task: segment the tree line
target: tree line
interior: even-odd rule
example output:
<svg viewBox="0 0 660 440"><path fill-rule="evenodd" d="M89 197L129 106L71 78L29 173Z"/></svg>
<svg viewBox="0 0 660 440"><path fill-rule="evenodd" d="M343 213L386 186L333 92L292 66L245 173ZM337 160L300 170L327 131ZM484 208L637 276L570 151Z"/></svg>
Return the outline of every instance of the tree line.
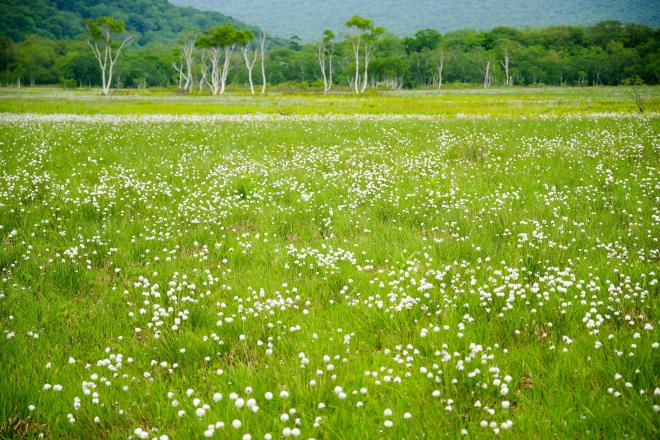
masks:
<svg viewBox="0 0 660 440"><path fill-rule="evenodd" d="M5 37L0 40L0 82L17 86L60 83L66 86L101 86L105 95L113 87L178 87L182 92L223 94L229 84L246 86L254 95L256 82L264 94L268 86L317 87L325 93L339 87L359 94L370 88L440 88L450 84L478 84L484 87L524 85L616 85L632 81L656 84L660 81L660 30L637 24L623 24L617 21L604 21L592 26L558 26L534 29L498 27L486 32L469 29L443 33L430 29L419 30L414 36L402 38L389 33L365 17L355 16L347 20L343 29L322 31L317 42L302 43L297 36L287 40L269 38L265 33L235 27L229 23L207 29L183 31L176 44L156 42L140 46L131 44L140 34L126 30L122 20L105 17L85 21L86 36L55 40L32 34L19 43Z"/></svg>

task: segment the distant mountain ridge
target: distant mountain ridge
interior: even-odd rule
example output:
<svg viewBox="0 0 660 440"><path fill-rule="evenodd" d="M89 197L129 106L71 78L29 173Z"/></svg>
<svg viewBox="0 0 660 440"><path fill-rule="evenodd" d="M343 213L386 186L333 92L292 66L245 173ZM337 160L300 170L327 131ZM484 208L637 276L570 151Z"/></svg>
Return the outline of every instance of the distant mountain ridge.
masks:
<svg viewBox="0 0 660 440"><path fill-rule="evenodd" d="M193 29L203 29L227 23L231 23L238 27L250 27L243 23L218 12L197 10L190 7L182 7L173 5L166 0L1 0L0 4L0 36L6 36L17 42L32 34L36 34L50 38L72 38L84 32L83 19L108 15L124 20L128 30L139 32L141 36L137 43L142 44L155 41L164 42L173 42L182 31Z"/></svg>
<svg viewBox="0 0 660 440"><path fill-rule="evenodd" d="M431 28L444 32L464 28L474 28L488 30L496 26L535 27L564 24L569 25L586 25L609 19L638 23L656 27L660 26L660 2L656 0L465 0L458 1L432 0L213 0L170 0L173 4L191 6L206 10L216 10L256 25L277 36L286 37L296 35L306 40L316 39L325 28L340 29L345 21L353 15L357 14L372 18L377 24L398 35L413 35L418 29Z"/></svg>

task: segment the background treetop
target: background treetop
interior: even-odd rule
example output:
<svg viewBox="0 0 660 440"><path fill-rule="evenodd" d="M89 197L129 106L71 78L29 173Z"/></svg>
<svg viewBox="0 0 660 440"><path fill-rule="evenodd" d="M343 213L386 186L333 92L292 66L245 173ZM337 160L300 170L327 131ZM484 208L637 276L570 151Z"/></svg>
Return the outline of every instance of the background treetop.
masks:
<svg viewBox="0 0 660 440"><path fill-rule="evenodd" d="M240 44L247 38L249 38L246 43L250 41L254 38L254 34L250 31L246 33L229 24L215 27L204 31L197 41L197 45L202 48L218 48L231 46L235 44Z"/></svg>
<svg viewBox="0 0 660 440"><path fill-rule="evenodd" d="M85 27L90 37L95 40L109 39L110 34L118 34L124 31L125 27L125 21L106 16L105 16L94 19L88 19L84 21Z"/></svg>

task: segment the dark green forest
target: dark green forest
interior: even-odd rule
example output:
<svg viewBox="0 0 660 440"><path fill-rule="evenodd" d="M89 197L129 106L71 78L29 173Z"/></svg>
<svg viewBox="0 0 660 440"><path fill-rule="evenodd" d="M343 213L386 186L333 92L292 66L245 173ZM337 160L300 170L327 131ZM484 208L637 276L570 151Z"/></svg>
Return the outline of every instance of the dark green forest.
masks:
<svg viewBox="0 0 660 440"><path fill-rule="evenodd" d="M14 41L22 41L32 34L52 39L76 38L84 32L83 20L103 16L110 16L124 21L127 27L140 35L139 44L143 45L151 42L172 43L176 41L178 34L188 29L203 29L227 23L240 27L247 26L218 12L200 11L191 7L178 7L171 4L166 0L108 0L104 1L92 0L3 0L0 4L0 35L8 37Z"/></svg>
<svg viewBox="0 0 660 440"><path fill-rule="evenodd" d="M411 88L466 85L617 85L632 81L656 85L660 80L660 29L610 20L590 26L559 26L519 29L499 26L488 31L465 29L443 33L430 29L419 30L413 37L400 37L385 31L375 42L369 68L369 86L380 88ZM11 0L0 3L0 83L7 85L63 84L69 87L98 85L101 79L99 67L86 41L83 19L107 15L125 21L127 31L135 35L135 41L124 50L117 64L112 87L177 87L181 77L172 65L180 59L180 49L177 38L185 32L202 30L229 23L239 27L247 27L221 14L173 6L163 0L120 0L106 3L80 0L60 1L38 0L22 1ZM303 43L295 37L287 40L269 37L265 61L268 84L298 87L318 87L321 82L317 42ZM335 29L333 84L347 87L354 71L354 59L345 29ZM247 73L240 51L234 50L227 84L246 85ZM196 79L200 77L202 51L195 47L194 54ZM323 30L319 29L319 41Z"/></svg>
<svg viewBox="0 0 660 440"><path fill-rule="evenodd" d="M319 30L328 27L339 29L350 15L356 14L370 18L396 35L411 36L419 29L432 28L444 33L465 28L487 30L499 26L522 27L542 27L558 25L592 25L600 21L614 19L624 22L634 22L656 27L660 25L660 6L657 0L462 0L458 1L444 0L225 0L170 0L173 4L195 7L199 9L219 11L260 27L274 34L284 36L298 35L305 41L315 40Z"/></svg>

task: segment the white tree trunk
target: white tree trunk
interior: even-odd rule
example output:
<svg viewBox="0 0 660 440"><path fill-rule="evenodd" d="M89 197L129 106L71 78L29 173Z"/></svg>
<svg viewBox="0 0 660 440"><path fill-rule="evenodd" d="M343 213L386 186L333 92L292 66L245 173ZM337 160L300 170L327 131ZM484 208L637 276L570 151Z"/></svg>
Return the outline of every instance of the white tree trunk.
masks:
<svg viewBox="0 0 660 440"><path fill-rule="evenodd" d="M219 68L220 52L220 48L210 48L209 51L209 57L211 64L211 90L213 95L217 95L220 90L220 73Z"/></svg>
<svg viewBox="0 0 660 440"><path fill-rule="evenodd" d="M490 61L489 59L486 63L484 76L484 80L483 84L484 88L488 88L490 85Z"/></svg>
<svg viewBox="0 0 660 440"><path fill-rule="evenodd" d="M328 49L324 41L319 42L317 57L321 70L324 87L324 94L326 94L332 89L333 83L333 63L334 45L333 41L332 44L331 49ZM326 62L326 54L328 58ZM327 67L327 73L326 70L326 65Z"/></svg>
<svg viewBox="0 0 660 440"><path fill-rule="evenodd" d="M334 41L332 44L332 48L329 55L329 75L328 86L327 90L324 94L330 91L333 86L333 75L334 69L333 65L334 45Z"/></svg>
<svg viewBox="0 0 660 440"><path fill-rule="evenodd" d="M360 93L360 74L359 70L360 50L360 44L361 42L358 36L356 39L352 41L353 50L355 58L355 76L353 84L354 84L355 93L358 94Z"/></svg>
<svg viewBox="0 0 660 440"><path fill-rule="evenodd" d="M179 63L174 62L173 64L172 62L172 66L177 73L179 74L178 77L178 88L181 89L183 88L184 80L183 82L184 75L183 71L183 67L178 64Z"/></svg>
<svg viewBox="0 0 660 440"><path fill-rule="evenodd" d="M505 85L507 86L511 86L513 82L510 74L509 65L509 55L508 50L504 50L504 60L500 63L502 66L504 70L505 76Z"/></svg>
<svg viewBox="0 0 660 440"><path fill-rule="evenodd" d="M267 87L267 81L265 67L265 60L266 38L266 33L261 33L259 37L260 53L261 70L262 86L261 94L265 94Z"/></svg>
<svg viewBox="0 0 660 440"><path fill-rule="evenodd" d="M105 33L103 56L102 54L97 41L88 40L88 43L91 48L96 59L99 64L101 70L102 84L102 92L104 96L108 96L112 81L114 67L121 52L125 45L132 41L133 37L130 35L123 40L117 49L114 55L113 54L111 34L108 30Z"/></svg>
<svg viewBox="0 0 660 440"><path fill-rule="evenodd" d="M230 60L231 54L234 48L234 45L224 47L224 60L222 72L220 82L220 94L224 94L229 70L230 70Z"/></svg>
<svg viewBox="0 0 660 440"><path fill-rule="evenodd" d="M179 73L179 82L178 86L183 92L188 93L192 92L194 84L194 51L196 35L191 33L186 33L181 41L181 50L179 62L172 64L174 69Z"/></svg>
<svg viewBox="0 0 660 440"><path fill-rule="evenodd" d="M199 91L201 92L204 86L208 84L208 74L209 70L207 53L206 50L201 50L201 74L199 82Z"/></svg>
<svg viewBox="0 0 660 440"><path fill-rule="evenodd" d="M444 53L445 52L441 53L440 59L437 65L438 85L438 89L442 88L442 78L444 66Z"/></svg>
<svg viewBox="0 0 660 440"><path fill-rule="evenodd" d="M327 93L328 87L328 82L326 72L325 52L326 52L324 40L318 43L317 58L321 71L323 82L324 94Z"/></svg>
<svg viewBox="0 0 660 440"><path fill-rule="evenodd" d="M255 94L252 74L253 68L257 60L258 53L255 47L252 58L249 57L250 47L249 44L244 47L241 47L241 51L248 71L248 77L251 93L253 95Z"/></svg>
<svg viewBox="0 0 660 440"><path fill-rule="evenodd" d="M369 65L370 57L373 47L373 45L366 44L365 47L364 66L364 70L362 82L361 93L362 93L367 89L368 85L368 69Z"/></svg>
<svg viewBox="0 0 660 440"><path fill-rule="evenodd" d="M186 69L184 90L188 93L192 92L194 81L193 59L194 49L194 44L195 40L191 39L190 41L185 44L183 48L183 52Z"/></svg>

